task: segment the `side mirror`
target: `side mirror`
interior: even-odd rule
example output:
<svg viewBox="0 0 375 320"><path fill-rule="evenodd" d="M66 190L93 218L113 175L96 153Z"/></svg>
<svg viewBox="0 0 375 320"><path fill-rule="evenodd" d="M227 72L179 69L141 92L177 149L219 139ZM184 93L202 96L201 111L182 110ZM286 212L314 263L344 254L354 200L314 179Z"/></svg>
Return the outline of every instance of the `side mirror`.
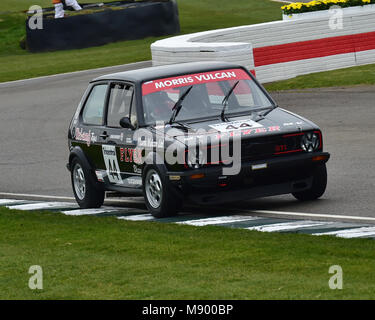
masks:
<svg viewBox="0 0 375 320"><path fill-rule="evenodd" d="M129 128L133 130L135 130L135 128L132 124L129 118L130 117L124 117L120 119L120 126L123 128Z"/></svg>

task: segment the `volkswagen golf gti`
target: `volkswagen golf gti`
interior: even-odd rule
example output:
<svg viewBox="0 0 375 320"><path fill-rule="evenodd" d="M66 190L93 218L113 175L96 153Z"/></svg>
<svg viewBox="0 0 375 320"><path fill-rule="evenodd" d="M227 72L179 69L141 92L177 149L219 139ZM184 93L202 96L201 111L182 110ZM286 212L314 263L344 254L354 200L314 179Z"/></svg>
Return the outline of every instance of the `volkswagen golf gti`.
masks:
<svg viewBox="0 0 375 320"><path fill-rule="evenodd" d="M215 204L290 193L300 201L317 199L324 194L327 183L326 163L331 155L323 150L323 137L320 128L312 122L298 115L279 107L253 75L242 66L230 63L205 61L148 68L105 75L91 81L71 121L68 134L69 156L67 167L70 172L73 192L80 208L97 208L103 205L106 193L116 196L143 195L148 209L155 217L164 217L176 214L186 200L200 204Z"/></svg>

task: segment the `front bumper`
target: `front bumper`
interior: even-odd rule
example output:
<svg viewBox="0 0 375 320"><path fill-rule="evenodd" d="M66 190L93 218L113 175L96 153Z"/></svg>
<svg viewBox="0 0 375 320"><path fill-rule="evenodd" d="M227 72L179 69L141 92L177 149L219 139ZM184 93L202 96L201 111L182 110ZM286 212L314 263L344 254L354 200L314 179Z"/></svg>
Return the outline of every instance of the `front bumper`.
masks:
<svg viewBox="0 0 375 320"><path fill-rule="evenodd" d="M218 203L229 202L247 199L284 194L302 191L311 188L313 171L316 167L325 163L329 160L330 154L325 152L315 152L289 156L277 157L263 160L251 161L241 164L241 168L239 173L233 176L227 175L223 175L223 168L219 166L178 172L167 172L170 182L178 188L193 201L200 204L209 203Z"/></svg>

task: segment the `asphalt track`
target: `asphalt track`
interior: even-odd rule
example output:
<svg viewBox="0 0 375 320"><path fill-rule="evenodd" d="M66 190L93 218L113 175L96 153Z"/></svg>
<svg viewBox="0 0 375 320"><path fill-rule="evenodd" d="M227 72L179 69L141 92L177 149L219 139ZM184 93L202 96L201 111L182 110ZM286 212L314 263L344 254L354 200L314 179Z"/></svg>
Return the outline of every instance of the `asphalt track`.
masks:
<svg viewBox="0 0 375 320"><path fill-rule="evenodd" d="M72 196L69 174L65 167L68 155L66 138L68 124L89 80L102 74L149 66L150 61L136 64L102 69L16 82L0 84L0 108L1 112L0 125L1 145L0 154L0 192L7 192L29 194L39 194L55 196ZM331 158L328 164L329 183L326 193L320 200L302 203L297 201L289 195L265 198L222 206L219 210L228 214L246 210L268 210L350 216L375 217L375 149L374 114L375 86L365 87L320 89L282 92L272 94L280 106L306 117L317 123L322 128L325 139L325 150L331 152ZM185 210L204 213L217 212L215 207L197 208L189 207Z"/></svg>

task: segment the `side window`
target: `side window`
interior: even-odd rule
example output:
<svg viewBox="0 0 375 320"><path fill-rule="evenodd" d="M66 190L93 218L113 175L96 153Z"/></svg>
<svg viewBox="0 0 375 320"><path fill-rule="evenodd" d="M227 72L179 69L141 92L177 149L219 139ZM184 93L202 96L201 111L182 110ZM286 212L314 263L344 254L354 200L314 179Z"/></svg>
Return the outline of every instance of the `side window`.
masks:
<svg viewBox="0 0 375 320"><path fill-rule="evenodd" d="M130 85L126 84L112 84L110 90L110 95L108 108L107 125L110 127L120 128L119 122L121 118L130 116L130 112L133 101L134 87Z"/></svg>
<svg viewBox="0 0 375 320"><path fill-rule="evenodd" d="M104 109L107 89L108 85L106 84L101 84L93 87L84 107L82 117L84 124L97 125L102 125L103 123Z"/></svg>

